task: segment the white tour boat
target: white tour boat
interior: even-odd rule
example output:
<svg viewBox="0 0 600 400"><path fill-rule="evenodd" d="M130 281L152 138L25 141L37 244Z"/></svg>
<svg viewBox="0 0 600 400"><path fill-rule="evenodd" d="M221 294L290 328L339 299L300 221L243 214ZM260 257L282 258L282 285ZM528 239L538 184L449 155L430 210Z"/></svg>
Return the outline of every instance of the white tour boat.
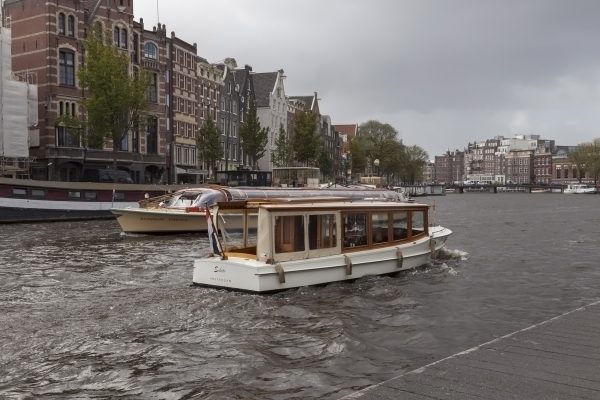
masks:
<svg viewBox="0 0 600 400"><path fill-rule="evenodd" d="M595 194L597 191L596 187L592 185L586 184L574 183L572 184L568 184L564 191L565 194Z"/></svg>
<svg viewBox="0 0 600 400"><path fill-rule="evenodd" d="M257 187L235 188L215 186L183 189L168 195L158 197L140 201L140 207L124 207L111 209L112 213L117 215L117 220L124 233L151 234L183 233L207 232L207 227L204 208L212 206L219 202L235 201L251 199L320 197L340 197L352 199L377 199L385 201L401 201L405 199L402 194L390 190L376 189L366 189L362 187L352 187L313 189L295 188ZM242 226L241 213L236 217L230 215L227 222L229 230L241 230ZM251 221L254 226L257 222Z"/></svg>
<svg viewBox="0 0 600 400"><path fill-rule="evenodd" d="M369 275L388 274L429 264L433 252L443 247L447 238L453 232L445 227L428 227L428 205L413 203L370 201L353 201L322 198L318 199L274 200L219 203L213 214L206 212L213 255L194 261L193 284L243 290L254 292L267 292L338 281L351 280ZM221 242L211 227L213 219L220 225L222 220L227 220L229 214L243 215L243 234L237 248ZM249 235L249 219L258 214L256 235ZM230 235L224 234L222 238L231 241Z"/></svg>

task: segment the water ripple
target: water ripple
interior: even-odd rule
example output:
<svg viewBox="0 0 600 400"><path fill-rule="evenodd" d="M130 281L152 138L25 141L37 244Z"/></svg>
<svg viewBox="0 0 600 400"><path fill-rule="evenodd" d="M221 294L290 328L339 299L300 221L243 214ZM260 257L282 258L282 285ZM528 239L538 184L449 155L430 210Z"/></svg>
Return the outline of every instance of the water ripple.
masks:
<svg viewBox="0 0 600 400"><path fill-rule="evenodd" d="M0 248L0 398L15 399L149 398L160 399L333 399L568 310L597 298L600 276L597 261L600 251L600 218L596 214L598 197L499 195L459 195L436 199L438 221L454 230L447 247L428 266L390 276L372 277L322 286L301 288L266 296L190 286L193 260L207 254L207 241L203 235L153 236L120 234L116 221L101 221L1 226Z"/></svg>

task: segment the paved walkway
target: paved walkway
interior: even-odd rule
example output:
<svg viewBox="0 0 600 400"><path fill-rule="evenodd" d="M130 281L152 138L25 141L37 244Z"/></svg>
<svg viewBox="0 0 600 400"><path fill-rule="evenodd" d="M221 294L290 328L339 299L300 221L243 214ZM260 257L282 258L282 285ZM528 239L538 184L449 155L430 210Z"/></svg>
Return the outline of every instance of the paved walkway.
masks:
<svg viewBox="0 0 600 400"><path fill-rule="evenodd" d="M516 399L535 400L540 399L600 399L600 301L598 301L540 323L446 358L382 383L344 397L344 399L376 400L417 400L446 399L466 400L477 399L503 400Z"/></svg>

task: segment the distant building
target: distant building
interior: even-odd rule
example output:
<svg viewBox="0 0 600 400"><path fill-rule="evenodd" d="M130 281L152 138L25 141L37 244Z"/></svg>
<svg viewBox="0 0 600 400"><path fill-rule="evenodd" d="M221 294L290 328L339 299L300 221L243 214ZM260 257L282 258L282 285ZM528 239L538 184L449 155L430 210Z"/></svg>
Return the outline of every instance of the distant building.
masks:
<svg viewBox="0 0 600 400"><path fill-rule="evenodd" d="M203 84L202 94L200 95L204 105L202 108L207 110L201 112L202 120L202 126L208 118L213 118L221 133L220 143L223 149L223 157L218 163L218 170L223 171L236 169L239 164L239 124L240 120L239 109L239 86L235 79L233 72L236 66L235 58L228 58L222 63L215 66L216 69L212 69L207 65L201 77ZM218 96L220 99L220 103L215 100ZM207 164L204 168L208 169Z"/></svg>
<svg viewBox="0 0 600 400"><path fill-rule="evenodd" d="M338 134L340 145L340 173L337 175L342 175L347 178L349 178L351 174L351 161L350 144L353 139L358 135L358 124L336 124L332 126Z"/></svg>
<svg viewBox="0 0 600 400"><path fill-rule="evenodd" d="M198 162L196 141L198 128L197 59L197 45L189 43L179 38L172 32L169 41L169 48L170 52L169 61L170 84L171 112L170 119L173 133L172 152L174 171L174 181L178 183L196 183L200 172L197 167Z"/></svg>
<svg viewBox="0 0 600 400"><path fill-rule="evenodd" d="M285 77L283 68L275 72L257 73L252 73L256 99L257 115L262 128L269 128L269 135L264 156L258 162L258 166L260 170L272 170L273 166L272 159L272 153L275 148L275 141L282 127L288 136L288 112L287 100L284 85L284 81Z"/></svg>
<svg viewBox="0 0 600 400"><path fill-rule="evenodd" d="M256 101L252 71L252 67L248 65L245 65L244 69L237 69L233 71L235 80L239 87L239 121L241 126L244 122L249 110L250 101L252 100ZM244 154L242 141L240 139L240 155L239 159L242 166L246 166L248 168L253 168L254 166L249 164L252 162L246 154Z"/></svg>
<svg viewBox="0 0 600 400"><path fill-rule="evenodd" d="M533 183L540 184L551 184L553 180L552 171L553 173L553 153L555 150L555 145L553 140L538 140L538 145L533 156Z"/></svg>
<svg viewBox="0 0 600 400"><path fill-rule="evenodd" d="M455 182L460 183L464 182L465 172L465 152L457 150L453 152L447 151L447 153L441 156L435 156L434 179L436 183L449 185Z"/></svg>
<svg viewBox="0 0 600 400"><path fill-rule="evenodd" d="M510 152L505 156L506 166L506 172L505 174L507 183L518 184L529 184L533 182L534 171L533 164L533 151L529 150L515 150Z"/></svg>

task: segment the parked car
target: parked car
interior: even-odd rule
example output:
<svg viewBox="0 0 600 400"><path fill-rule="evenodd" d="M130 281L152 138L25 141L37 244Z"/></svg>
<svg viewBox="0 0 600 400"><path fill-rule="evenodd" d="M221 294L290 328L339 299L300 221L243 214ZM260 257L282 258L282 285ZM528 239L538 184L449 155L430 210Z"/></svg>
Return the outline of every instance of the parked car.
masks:
<svg viewBox="0 0 600 400"><path fill-rule="evenodd" d="M104 182L111 183L115 182L118 183L134 183L130 176L127 172L122 170L108 169L85 169L81 181L86 182Z"/></svg>

